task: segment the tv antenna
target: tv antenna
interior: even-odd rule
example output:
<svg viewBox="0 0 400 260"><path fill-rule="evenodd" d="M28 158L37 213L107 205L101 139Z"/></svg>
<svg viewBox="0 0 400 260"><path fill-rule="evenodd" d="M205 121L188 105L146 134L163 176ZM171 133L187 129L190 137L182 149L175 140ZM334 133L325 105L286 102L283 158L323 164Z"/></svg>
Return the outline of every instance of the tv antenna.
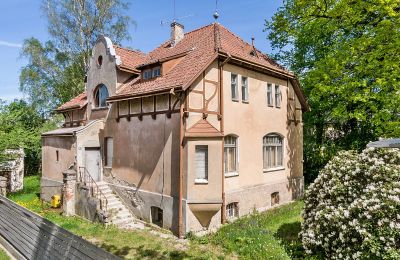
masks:
<svg viewBox="0 0 400 260"><path fill-rule="evenodd" d="M166 24L170 24L174 22L176 22L180 20L186 19L187 18L195 16L192 14L187 15L183 16L177 18L176 15L176 0L173 0L173 19L171 20L161 20L161 23L160 21L161 26L165 25Z"/></svg>
<svg viewBox="0 0 400 260"><path fill-rule="evenodd" d="M216 0L215 3L215 11L213 15L213 16L216 21L219 17L218 8L218 0Z"/></svg>

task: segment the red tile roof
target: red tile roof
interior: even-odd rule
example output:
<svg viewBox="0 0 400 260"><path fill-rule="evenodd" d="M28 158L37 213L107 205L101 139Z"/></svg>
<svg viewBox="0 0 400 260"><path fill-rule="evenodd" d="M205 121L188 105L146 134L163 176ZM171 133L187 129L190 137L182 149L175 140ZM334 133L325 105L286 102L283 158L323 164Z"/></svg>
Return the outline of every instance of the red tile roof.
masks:
<svg viewBox="0 0 400 260"><path fill-rule="evenodd" d="M223 136L220 131L219 131L213 126L205 119L201 119L189 129L185 132L185 137L221 137Z"/></svg>
<svg viewBox="0 0 400 260"><path fill-rule="evenodd" d="M114 46L117 55L121 58L121 63L118 67L122 69L125 69L131 71L137 71L136 67L140 64L142 64L146 59L146 54L136 50L132 50L127 48L123 48L119 46L115 45Z"/></svg>
<svg viewBox="0 0 400 260"><path fill-rule="evenodd" d="M61 107L57 108L57 111L61 111L66 110L79 108L79 109L84 107L87 103L87 96L85 92L80 94L74 98L60 106Z"/></svg>
<svg viewBox="0 0 400 260"><path fill-rule="evenodd" d="M186 89L200 74L213 61L217 58L219 53L226 53L234 57L248 61L284 74L291 77L295 77L292 73L286 70L281 66L249 44L240 39L240 38L218 23L213 23L185 34L184 38L175 46L171 47L171 41L169 40L148 54L146 60L141 66L152 64L173 57L184 55L184 57L174 68L164 75L151 80L146 81L135 79L122 85L117 91L115 96L109 99L114 99L168 90L172 88L181 88Z"/></svg>

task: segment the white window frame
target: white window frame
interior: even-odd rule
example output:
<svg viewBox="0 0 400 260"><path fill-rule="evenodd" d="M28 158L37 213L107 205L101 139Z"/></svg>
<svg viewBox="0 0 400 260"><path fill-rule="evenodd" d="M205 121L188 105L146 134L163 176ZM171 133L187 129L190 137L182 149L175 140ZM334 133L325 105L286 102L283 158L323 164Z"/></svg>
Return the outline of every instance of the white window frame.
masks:
<svg viewBox="0 0 400 260"><path fill-rule="evenodd" d="M285 166L285 141L282 135L275 133L271 133L266 135L263 137L263 171L265 172L281 170L285 169L284 164ZM268 150L275 153L275 157L274 155L275 160L270 167L266 166L266 161L265 163L266 156L265 152L268 152ZM278 138L281 142L281 144L272 142L273 143L269 143L266 138ZM281 147L281 159L282 161L280 165L278 162L278 147Z"/></svg>
<svg viewBox="0 0 400 260"><path fill-rule="evenodd" d="M229 219L234 219L239 217L239 203L237 202L233 202L226 205L226 218Z"/></svg>
<svg viewBox="0 0 400 260"><path fill-rule="evenodd" d="M267 85L267 105L271 107L273 107L273 92L272 85L273 84L269 83Z"/></svg>
<svg viewBox="0 0 400 260"><path fill-rule="evenodd" d="M207 145L195 145L195 156L194 160L195 174L195 183L203 184L207 184L208 182L208 169L209 165L208 160L209 156L209 146ZM198 154L201 150L205 151L204 171L204 174L200 173L199 171L200 171L197 164L198 164L197 158ZM205 176L200 176L200 175L204 175Z"/></svg>
<svg viewBox="0 0 400 260"><path fill-rule="evenodd" d="M229 177L238 176L239 174L239 140L238 136L231 134L224 137L224 171L225 177ZM230 148L234 148L235 154L234 159L235 157L235 169L232 171L227 171L226 166L227 154L227 150ZM233 139L235 143L233 144L226 144L226 139L229 138L233 138Z"/></svg>
<svg viewBox="0 0 400 260"><path fill-rule="evenodd" d="M151 79L152 77L152 70L150 69L146 69L148 70L144 70L143 73L143 79L146 80Z"/></svg>
<svg viewBox="0 0 400 260"><path fill-rule="evenodd" d="M231 98L233 101L237 101L239 100L238 81L238 75L232 73L231 76Z"/></svg>
<svg viewBox="0 0 400 260"><path fill-rule="evenodd" d="M249 101L249 92L248 81L248 77L243 77L242 75L241 80L242 88L241 86L242 96L242 102L248 103Z"/></svg>
<svg viewBox="0 0 400 260"><path fill-rule="evenodd" d="M276 108L280 108L281 106L282 97L282 93L281 90L280 85L276 84L275 87L275 106Z"/></svg>

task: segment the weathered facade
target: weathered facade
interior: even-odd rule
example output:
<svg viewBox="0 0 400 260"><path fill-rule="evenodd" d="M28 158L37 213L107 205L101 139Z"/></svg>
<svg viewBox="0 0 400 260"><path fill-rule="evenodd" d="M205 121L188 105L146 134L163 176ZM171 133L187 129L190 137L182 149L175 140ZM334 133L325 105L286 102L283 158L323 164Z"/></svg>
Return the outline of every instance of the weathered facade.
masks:
<svg viewBox="0 0 400 260"><path fill-rule="evenodd" d="M90 174L90 178L111 188L128 210L138 218L172 230L180 236L190 231L197 232L217 228L221 223L249 213L254 210L265 210L277 204L288 202L302 196L303 188L302 113L309 108L295 76L260 52L252 45L246 43L218 23L214 23L185 34L181 25L172 23L171 39L148 54L114 46L108 38L102 36L94 46L87 76L86 92L63 105L57 110L65 116L64 128L43 134L43 160L42 197L46 199L62 188L62 172L72 165Z"/></svg>
<svg viewBox="0 0 400 260"><path fill-rule="evenodd" d="M19 191L23 189L24 168L24 160L25 154L23 148L17 149L11 149L5 150L6 157L10 158L4 162L0 164L0 175L2 184L0 184L0 189L3 189L3 195L7 192L15 192Z"/></svg>

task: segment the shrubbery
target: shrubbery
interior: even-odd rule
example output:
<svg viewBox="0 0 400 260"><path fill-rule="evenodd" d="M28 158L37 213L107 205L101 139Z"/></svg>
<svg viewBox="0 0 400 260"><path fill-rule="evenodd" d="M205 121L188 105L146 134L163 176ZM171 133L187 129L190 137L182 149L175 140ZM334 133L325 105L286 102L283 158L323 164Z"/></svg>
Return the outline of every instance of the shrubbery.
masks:
<svg viewBox="0 0 400 260"><path fill-rule="evenodd" d="M385 149L367 148L359 155L354 152L341 152L328 163L314 182L305 193L305 207L303 213L304 220L300 234L305 251L310 254L322 254L323 258L340 259L400 259L400 149Z"/></svg>

